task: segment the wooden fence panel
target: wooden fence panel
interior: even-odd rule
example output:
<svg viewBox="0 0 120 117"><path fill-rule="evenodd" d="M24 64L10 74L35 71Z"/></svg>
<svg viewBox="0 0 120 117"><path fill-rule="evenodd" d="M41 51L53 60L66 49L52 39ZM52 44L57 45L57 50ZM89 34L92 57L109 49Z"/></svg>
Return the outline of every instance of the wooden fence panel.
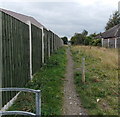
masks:
<svg viewBox="0 0 120 117"><path fill-rule="evenodd" d="M2 33L2 56L3 62L2 87L23 87L29 79L30 78L29 67L29 29L28 25L25 24L16 19L9 15L4 13L2 13ZM3 104L1 105L5 105L15 94L16 93L7 92L5 94L4 92L2 96L3 102L2 100Z"/></svg>
<svg viewBox="0 0 120 117"><path fill-rule="evenodd" d="M48 57L48 32L44 27L43 31L44 29L44 61L46 64Z"/></svg>
<svg viewBox="0 0 120 117"><path fill-rule="evenodd" d="M30 80L30 44L29 29L29 25L28 25L17 19L3 12L0 12L0 27L2 27L2 31L0 28L0 83L1 81L0 87L6 88L9 87L24 87L26 83ZM44 59L45 63L46 63L49 56L56 50L60 47L62 46L61 39L51 31L47 31L47 29L43 28L44 36L44 44L42 44L42 37L43 37L42 33L42 29L39 28L32 24L31 23L31 27L32 47L32 75L33 75L41 68L42 64L42 46L44 49ZM2 106L3 106L12 98L17 94L15 93L7 92L3 92L2 95ZM1 95L0 93L0 97L1 99ZM1 109L1 105L0 103L0 107Z"/></svg>
<svg viewBox="0 0 120 117"><path fill-rule="evenodd" d="M53 34L50 30L49 32L49 36L50 42L50 56L53 52Z"/></svg>
<svg viewBox="0 0 120 117"><path fill-rule="evenodd" d="M33 25L31 26L32 30L32 64L33 74L35 74L42 66L42 30Z"/></svg>

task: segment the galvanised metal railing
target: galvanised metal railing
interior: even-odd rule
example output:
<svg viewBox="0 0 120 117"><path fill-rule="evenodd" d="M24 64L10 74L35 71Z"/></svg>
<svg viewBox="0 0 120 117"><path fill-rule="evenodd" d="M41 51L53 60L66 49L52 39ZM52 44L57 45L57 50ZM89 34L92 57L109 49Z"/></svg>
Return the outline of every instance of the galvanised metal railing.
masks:
<svg viewBox="0 0 120 117"><path fill-rule="evenodd" d="M0 92L4 92L2 91L6 92L9 91L13 91L28 92L35 93L36 97L36 113L34 113L23 111L0 111L0 116L5 115L24 115L31 116L40 117L41 115L41 91L39 90L30 89L26 88L0 88Z"/></svg>

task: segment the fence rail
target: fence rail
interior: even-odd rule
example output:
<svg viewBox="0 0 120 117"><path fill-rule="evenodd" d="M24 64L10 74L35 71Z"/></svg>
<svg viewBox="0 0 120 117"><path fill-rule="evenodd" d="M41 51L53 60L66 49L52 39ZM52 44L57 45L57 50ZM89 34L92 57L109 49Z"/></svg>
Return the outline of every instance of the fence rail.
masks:
<svg viewBox="0 0 120 117"><path fill-rule="evenodd" d="M0 115L26 115L35 116L39 117L41 114L41 91L40 90L36 90L25 88L0 88L0 92L16 91L24 92L28 92L35 93L36 97L36 114L30 112L20 111L0 111Z"/></svg>

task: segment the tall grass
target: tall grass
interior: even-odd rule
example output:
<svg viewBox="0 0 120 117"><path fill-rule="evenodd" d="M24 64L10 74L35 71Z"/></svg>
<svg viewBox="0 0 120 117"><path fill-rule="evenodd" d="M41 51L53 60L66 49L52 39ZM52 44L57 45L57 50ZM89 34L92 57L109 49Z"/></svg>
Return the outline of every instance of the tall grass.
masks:
<svg viewBox="0 0 120 117"><path fill-rule="evenodd" d="M85 57L86 83L84 84L82 84L81 79L81 71L76 71L75 74L75 81L77 89L77 90L85 108L87 109L89 114L92 115L118 115L118 53L117 49L110 49L97 47L83 46L75 46L71 48L74 58L75 64L75 68L77 68L81 67L81 61L82 57Z"/></svg>
<svg viewBox="0 0 120 117"><path fill-rule="evenodd" d="M86 53L88 55L86 56L91 56L95 58L100 60L103 66L107 68L107 67L110 68L110 66L113 70L114 68L117 69L118 67L118 50L116 49L111 49L98 47L90 46L75 46L73 49L73 50Z"/></svg>

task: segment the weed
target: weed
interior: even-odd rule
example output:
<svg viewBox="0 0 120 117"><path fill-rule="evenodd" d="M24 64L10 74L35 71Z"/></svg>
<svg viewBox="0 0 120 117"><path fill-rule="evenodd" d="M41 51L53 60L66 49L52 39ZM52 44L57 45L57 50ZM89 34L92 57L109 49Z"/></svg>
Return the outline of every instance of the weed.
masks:
<svg viewBox="0 0 120 117"><path fill-rule="evenodd" d="M64 77L66 66L66 61L67 63L66 56L66 50L65 48L61 48L52 55L48 61L46 65L41 68L38 73L35 74L33 80L28 83L27 83L26 87L29 88L34 89L41 90L42 98L42 115L60 115L62 114L62 110L61 110L63 102L62 101L63 94L62 90L63 84L64 81L62 80ZM29 94L27 94L21 93L21 94L18 98L16 102L10 109L11 110L21 110L35 112L35 98L33 95Z"/></svg>
<svg viewBox="0 0 120 117"><path fill-rule="evenodd" d="M82 61L82 57L85 57L85 73L86 81L84 85L81 81L82 76L81 71L76 71L75 76L75 82L77 91L81 99L83 105L87 110L89 115L118 115L118 74L117 76L118 68L118 54L116 50L112 49L101 48L85 46L73 46L75 47L71 47L71 48L75 63L75 68L79 68L81 65Z"/></svg>

